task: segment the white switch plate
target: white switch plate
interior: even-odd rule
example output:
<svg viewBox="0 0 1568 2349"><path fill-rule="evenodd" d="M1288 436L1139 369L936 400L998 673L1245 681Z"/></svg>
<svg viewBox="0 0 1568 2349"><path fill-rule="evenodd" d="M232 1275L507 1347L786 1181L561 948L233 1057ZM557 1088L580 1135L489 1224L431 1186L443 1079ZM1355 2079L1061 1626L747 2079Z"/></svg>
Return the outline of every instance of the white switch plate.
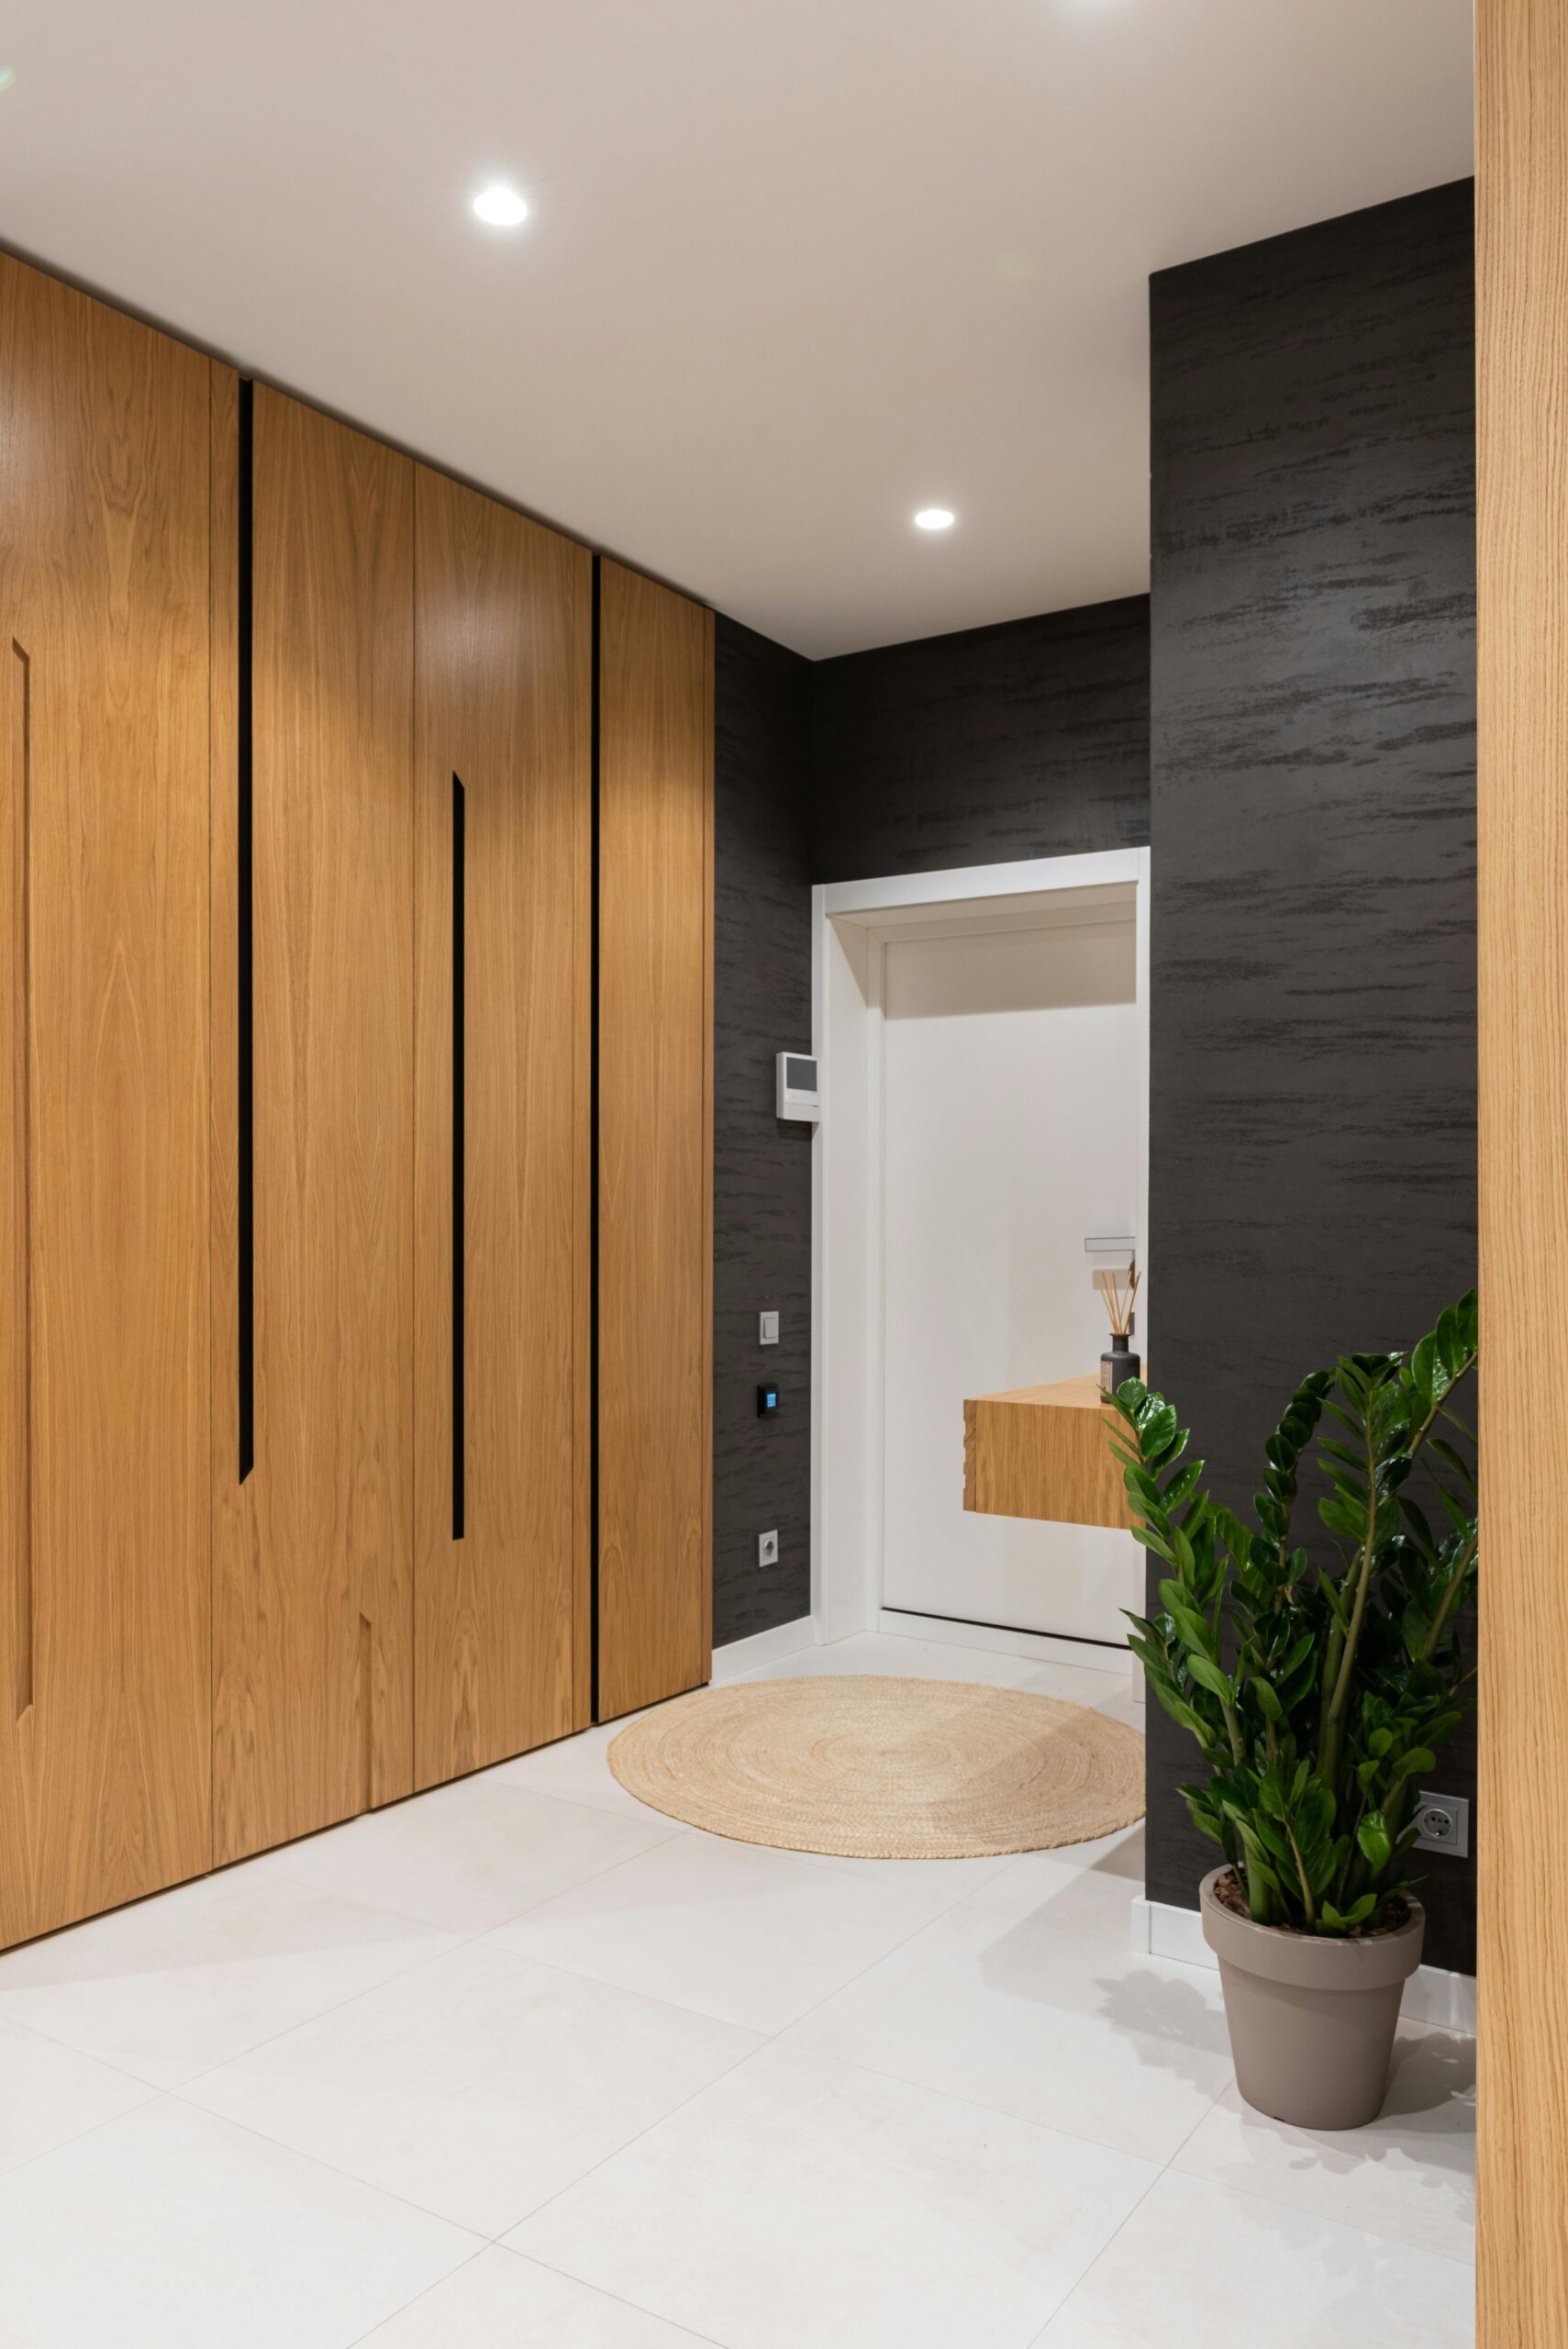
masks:
<svg viewBox="0 0 1568 2349"><path fill-rule="evenodd" d="M760 1569L776 1565L779 1558L779 1536L776 1529L762 1533L758 1538L758 1564Z"/></svg>
<svg viewBox="0 0 1568 2349"><path fill-rule="evenodd" d="M780 1315L778 1311L763 1311L759 1314L759 1343L763 1346L775 1345L780 1342Z"/></svg>

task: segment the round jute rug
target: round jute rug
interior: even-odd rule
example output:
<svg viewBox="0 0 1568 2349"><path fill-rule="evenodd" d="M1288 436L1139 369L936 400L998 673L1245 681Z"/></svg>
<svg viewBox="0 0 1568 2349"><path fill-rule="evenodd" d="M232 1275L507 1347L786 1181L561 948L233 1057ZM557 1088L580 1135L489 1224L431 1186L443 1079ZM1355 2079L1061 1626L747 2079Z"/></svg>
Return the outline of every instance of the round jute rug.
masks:
<svg viewBox="0 0 1568 2349"><path fill-rule="evenodd" d="M973 1684L892 1677L826 1675L711 1687L660 1707L623 1731L608 1747L609 1766L619 1783L651 1808L733 1840L824 1854L895 1858L949 1858L1011 1854L1088 1841L1133 1823L1143 1815L1143 1737L1124 1724L1089 1709L1043 1696Z"/></svg>

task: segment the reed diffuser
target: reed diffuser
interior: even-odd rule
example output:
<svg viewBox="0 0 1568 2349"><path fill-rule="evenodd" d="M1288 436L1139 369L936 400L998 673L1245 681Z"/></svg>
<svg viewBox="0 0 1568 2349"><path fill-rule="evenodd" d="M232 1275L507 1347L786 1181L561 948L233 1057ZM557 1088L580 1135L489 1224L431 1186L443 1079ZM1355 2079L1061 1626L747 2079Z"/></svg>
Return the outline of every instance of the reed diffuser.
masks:
<svg viewBox="0 0 1568 2349"><path fill-rule="evenodd" d="M1134 1259L1124 1275L1112 1272L1096 1273L1095 1278L1107 1307L1110 1323L1110 1350L1101 1356L1100 1382L1103 1391L1114 1395L1127 1380L1140 1378L1140 1357L1129 1347L1134 1325L1134 1305L1141 1276Z"/></svg>

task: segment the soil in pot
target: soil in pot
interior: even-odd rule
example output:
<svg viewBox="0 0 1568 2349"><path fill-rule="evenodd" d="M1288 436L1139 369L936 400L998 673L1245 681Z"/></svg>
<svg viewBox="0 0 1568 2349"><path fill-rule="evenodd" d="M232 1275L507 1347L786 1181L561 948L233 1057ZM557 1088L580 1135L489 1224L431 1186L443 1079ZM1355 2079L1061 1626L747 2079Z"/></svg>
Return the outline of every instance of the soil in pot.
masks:
<svg viewBox="0 0 1568 2349"><path fill-rule="evenodd" d="M1284 2122L1318 2130L1357 2129L1376 2118L1385 2096L1395 2033L1405 1982L1419 1965L1425 1917L1419 1903L1406 1896L1406 1918L1373 1933L1339 1938L1259 1925L1218 1888L1230 1871L1218 1868L1205 1879L1199 1894L1205 1937L1218 1956L1239 2088L1249 2105Z"/></svg>

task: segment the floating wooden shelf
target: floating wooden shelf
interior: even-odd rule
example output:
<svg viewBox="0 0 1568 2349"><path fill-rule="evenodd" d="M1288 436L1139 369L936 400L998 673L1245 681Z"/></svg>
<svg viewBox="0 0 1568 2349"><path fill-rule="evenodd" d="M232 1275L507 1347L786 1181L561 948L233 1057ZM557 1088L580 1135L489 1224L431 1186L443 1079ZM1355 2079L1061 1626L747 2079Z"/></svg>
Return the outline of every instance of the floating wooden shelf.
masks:
<svg viewBox="0 0 1568 2349"><path fill-rule="evenodd" d="M1108 1431L1116 1423L1095 1375L1083 1376L965 1399L965 1508L973 1512L1127 1529L1131 1525L1119 1464L1109 1448Z"/></svg>

